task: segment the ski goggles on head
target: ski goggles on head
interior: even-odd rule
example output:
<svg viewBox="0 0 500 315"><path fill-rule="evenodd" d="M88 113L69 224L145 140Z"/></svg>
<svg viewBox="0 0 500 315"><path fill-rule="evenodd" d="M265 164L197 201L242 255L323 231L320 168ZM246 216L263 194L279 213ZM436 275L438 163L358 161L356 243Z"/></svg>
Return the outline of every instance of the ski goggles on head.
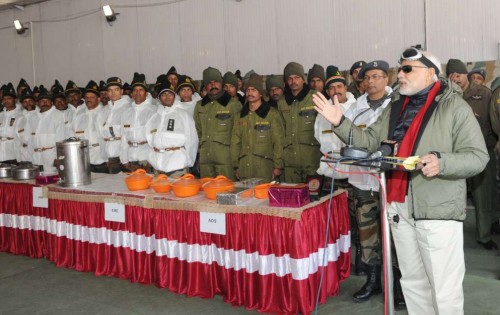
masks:
<svg viewBox="0 0 500 315"><path fill-rule="evenodd" d="M440 75L440 71L438 67L431 61L423 55L421 51L413 47L409 47L411 48L406 49L402 54L399 61L400 65L403 61L419 61L423 64L429 68L431 68L435 69L436 75Z"/></svg>

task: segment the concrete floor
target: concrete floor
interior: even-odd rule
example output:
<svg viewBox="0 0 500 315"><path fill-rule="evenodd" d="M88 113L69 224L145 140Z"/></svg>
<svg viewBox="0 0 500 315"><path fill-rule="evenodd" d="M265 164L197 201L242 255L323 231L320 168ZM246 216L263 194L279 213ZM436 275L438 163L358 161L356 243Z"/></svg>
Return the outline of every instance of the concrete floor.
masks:
<svg viewBox="0 0 500 315"><path fill-rule="evenodd" d="M54 264L44 259L34 259L4 253L0 253L0 314L122 314L253 314L259 314L255 311L250 311L241 307L237 308L223 302L220 296L211 299L191 298L181 295L174 294L166 290L109 277L97 277L90 273L84 273L62 268L56 268ZM474 211L470 211L470 215L464 225L465 240L466 274L464 284L466 314L500 314L500 307L498 301L500 297L500 251L486 251L474 241ZM341 285L339 296L329 298L327 302L319 307L319 314L383 314L383 296L379 295L364 303L356 304L351 302L351 295L364 284L364 277L352 276ZM494 239L500 246L500 236L496 235ZM407 314L407 311L397 311L398 315Z"/></svg>

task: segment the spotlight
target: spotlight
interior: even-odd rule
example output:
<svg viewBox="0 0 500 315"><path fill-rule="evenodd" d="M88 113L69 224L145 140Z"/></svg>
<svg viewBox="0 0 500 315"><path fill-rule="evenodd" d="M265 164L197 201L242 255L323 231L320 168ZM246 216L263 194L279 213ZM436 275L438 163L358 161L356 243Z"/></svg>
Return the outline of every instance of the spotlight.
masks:
<svg viewBox="0 0 500 315"><path fill-rule="evenodd" d="M14 26L16 30L16 32L20 35L25 33L27 29L28 28L23 27L20 21L19 20L15 20L14 22Z"/></svg>
<svg viewBox="0 0 500 315"><path fill-rule="evenodd" d="M107 21L111 24L112 22L116 20L116 16L120 13L115 13L113 9L112 9L110 5L104 5L102 8Z"/></svg>

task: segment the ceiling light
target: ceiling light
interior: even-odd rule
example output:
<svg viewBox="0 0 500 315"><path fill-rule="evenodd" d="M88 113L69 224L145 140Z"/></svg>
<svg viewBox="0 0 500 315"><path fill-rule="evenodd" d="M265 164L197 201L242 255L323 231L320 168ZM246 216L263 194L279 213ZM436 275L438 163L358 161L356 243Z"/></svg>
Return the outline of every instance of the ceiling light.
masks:
<svg viewBox="0 0 500 315"><path fill-rule="evenodd" d="M28 28L23 27L20 21L19 20L15 20L14 22L14 26L16 30L17 33L20 34L20 35L25 33L27 29Z"/></svg>
<svg viewBox="0 0 500 315"><path fill-rule="evenodd" d="M104 5L102 8L107 21L111 24L111 22L112 22L116 20L116 15L118 15L118 13L115 13L113 9L112 9L110 5Z"/></svg>

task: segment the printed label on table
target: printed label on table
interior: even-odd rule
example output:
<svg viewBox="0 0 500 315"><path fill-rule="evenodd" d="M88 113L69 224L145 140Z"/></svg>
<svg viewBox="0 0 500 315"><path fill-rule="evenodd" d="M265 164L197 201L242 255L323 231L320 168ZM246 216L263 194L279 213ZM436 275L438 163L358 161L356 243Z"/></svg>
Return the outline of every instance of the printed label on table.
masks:
<svg viewBox="0 0 500 315"><path fill-rule="evenodd" d="M200 231L203 232L217 234L222 235L226 235L226 217L225 213L214 213L200 212Z"/></svg>
<svg viewBox="0 0 500 315"><path fill-rule="evenodd" d="M108 221L116 222L125 223L125 205L117 203L106 202L105 205L105 220Z"/></svg>
<svg viewBox="0 0 500 315"><path fill-rule="evenodd" d="M48 198L44 198L42 192L42 187L33 187L33 207L46 208L48 208Z"/></svg>

